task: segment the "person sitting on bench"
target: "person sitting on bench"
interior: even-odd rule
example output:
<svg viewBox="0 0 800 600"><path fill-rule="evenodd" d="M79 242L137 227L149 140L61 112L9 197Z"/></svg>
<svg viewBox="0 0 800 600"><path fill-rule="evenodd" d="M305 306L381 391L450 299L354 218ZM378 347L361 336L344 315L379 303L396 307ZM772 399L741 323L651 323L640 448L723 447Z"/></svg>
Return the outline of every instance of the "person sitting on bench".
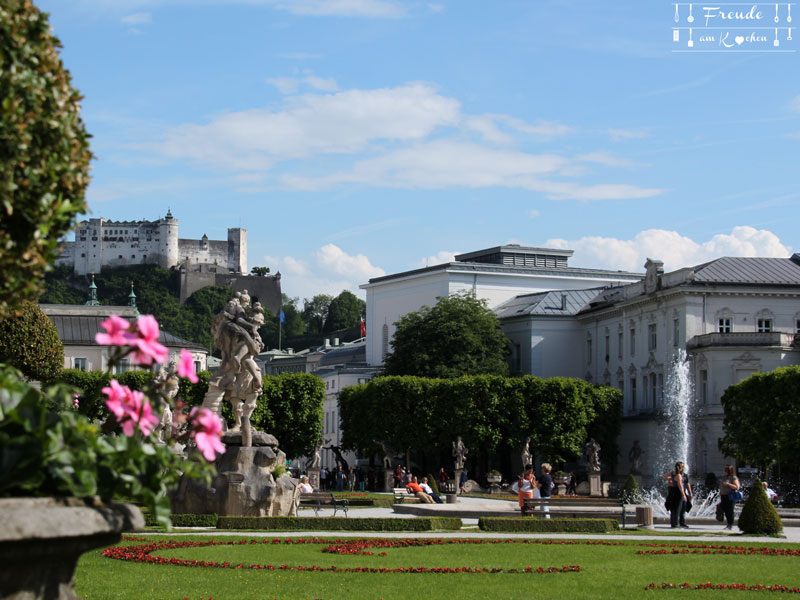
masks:
<svg viewBox="0 0 800 600"><path fill-rule="evenodd" d="M444 503L437 494L433 492L432 488L429 486L427 477L423 477L422 481L420 484L420 486L424 492L430 496L436 503L441 504ZM415 483L417 478L414 478Z"/></svg>
<svg viewBox="0 0 800 600"><path fill-rule="evenodd" d="M423 491L422 487L417 483L417 479L415 476L412 481L405 486L408 492L414 495L422 501L422 502L431 504L435 503L432 497Z"/></svg>

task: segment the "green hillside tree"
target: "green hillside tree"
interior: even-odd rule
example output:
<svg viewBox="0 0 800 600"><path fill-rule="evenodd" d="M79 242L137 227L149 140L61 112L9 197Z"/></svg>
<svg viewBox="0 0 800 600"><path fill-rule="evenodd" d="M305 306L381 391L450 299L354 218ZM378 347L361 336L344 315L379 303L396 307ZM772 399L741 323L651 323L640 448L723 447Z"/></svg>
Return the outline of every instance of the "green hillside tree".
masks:
<svg viewBox="0 0 800 600"><path fill-rule="evenodd" d="M332 299L329 306L327 317L325 321L323 332L328 333L345 329L359 325L361 316L365 314L366 310L366 303L348 290L344 290L337 297Z"/></svg>
<svg viewBox="0 0 800 600"><path fill-rule="evenodd" d="M440 298L433 308L426 306L405 315L397 322L391 352L385 359L385 375L414 375L423 377L446 378L482 374L508 375L507 357L509 350L509 339L501 332L499 320L483 300L476 299L471 293L461 293Z"/></svg>
<svg viewBox="0 0 800 600"><path fill-rule="evenodd" d="M302 314L303 319L306 325L306 332L313 334L321 334L328 314L329 307L334 298L330 295L326 294L319 294L314 296L311 300L305 298Z"/></svg>
<svg viewBox="0 0 800 600"><path fill-rule="evenodd" d="M63 347L55 326L36 304L24 300L18 307L18 315L0 320L0 363L7 363L17 368L28 378L40 381L50 381L62 370L64 358Z"/></svg>
<svg viewBox="0 0 800 600"><path fill-rule="evenodd" d="M21 299L36 300L42 291L42 278L57 256L57 242L71 229L78 214L87 210L84 196L89 180L89 165L92 155L89 149L88 134L80 117L80 94L72 87L70 75L59 58L60 41L52 35L46 14L42 13L28 0L4 0L0 16L0 170L0 316L15 313Z"/></svg>

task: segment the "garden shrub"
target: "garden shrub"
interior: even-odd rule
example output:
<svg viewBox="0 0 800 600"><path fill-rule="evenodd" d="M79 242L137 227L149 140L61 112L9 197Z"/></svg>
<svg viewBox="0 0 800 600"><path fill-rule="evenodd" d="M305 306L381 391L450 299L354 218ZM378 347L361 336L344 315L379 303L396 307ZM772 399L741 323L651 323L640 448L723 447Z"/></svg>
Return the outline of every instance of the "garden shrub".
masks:
<svg viewBox="0 0 800 600"><path fill-rule="evenodd" d="M430 472L427 476L429 486L430 486L434 494L439 495L439 491L437 481Z"/></svg>
<svg viewBox="0 0 800 600"><path fill-rule="evenodd" d="M51 380L62 370L64 358L63 346L55 326L36 304L28 301L19 303L17 315L0 320L0 361L13 366L20 370L24 376L32 380L45 381Z"/></svg>
<svg viewBox="0 0 800 600"><path fill-rule="evenodd" d="M616 519L561 519L555 518L549 519L534 517L480 517L478 522L480 530L499 532L550 532L573 533L607 533L617 531L619 527Z"/></svg>
<svg viewBox="0 0 800 600"><path fill-rule="evenodd" d="M642 502L642 493L637 481L633 474L629 474L625 484L620 495L620 497L625 504L637 504Z"/></svg>
<svg viewBox="0 0 800 600"><path fill-rule="evenodd" d="M56 259L58 242L71 228L78 214L86 211L84 196L89 180L89 163L92 156L88 144L88 135L79 114L81 96L72 86L69 72L65 69L58 55L59 41L52 35L47 15L39 11L30 0L3 0L0 10L0 114L0 197L0 274L0 316L16 314L21 300L34 301L40 295L45 271Z"/></svg>
<svg viewBox="0 0 800 600"><path fill-rule="evenodd" d="M782 522L775 508L769 500L760 480L756 478L750 490L749 496L742 509L738 524L741 531L751 534L763 534L774 535L783 530Z"/></svg>
<svg viewBox="0 0 800 600"><path fill-rule="evenodd" d="M218 518L217 529L291 530L306 531L431 531L447 529L461 529L462 523L460 518L437 517L413 518L304 517L230 517L222 516Z"/></svg>
<svg viewBox="0 0 800 600"><path fill-rule="evenodd" d="M218 519L218 514L171 514L170 518L174 527L216 527ZM160 525L154 516L149 513L145 515L145 524L148 526L155 526Z"/></svg>

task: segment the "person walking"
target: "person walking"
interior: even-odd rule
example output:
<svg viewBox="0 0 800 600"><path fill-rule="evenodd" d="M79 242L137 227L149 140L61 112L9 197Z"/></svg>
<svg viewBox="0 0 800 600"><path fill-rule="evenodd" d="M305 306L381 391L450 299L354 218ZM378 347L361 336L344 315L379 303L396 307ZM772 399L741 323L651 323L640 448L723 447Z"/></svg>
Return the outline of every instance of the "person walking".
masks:
<svg viewBox="0 0 800 600"><path fill-rule="evenodd" d="M732 530L734 521L734 509L735 501L730 498L730 493L740 491L740 483L736 475L733 465L726 465L724 468L724 474L720 481L720 500L726 521L726 529Z"/></svg>
<svg viewBox="0 0 800 600"><path fill-rule="evenodd" d="M684 480L685 476L684 470L685 466L682 461L678 461L675 465L674 471L665 474L661 477L668 481L668 493L665 506L670 512L670 522L671 528L675 529L679 527L688 528L685 521L687 498Z"/></svg>
<svg viewBox="0 0 800 600"><path fill-rule="evenodd" d="M542 463L541 468L541 476L539 480L539 490L540 498L545 499L549 499L554 486L551 474L552 468L549 463ZM549 519L550 517L548 503L543 502L541 508L543 513L546 513L545 518Z"/></svg>
<svg viewBox="0 0 800 600"><path fill-rule="evenodd" d="M533 472L533 465L529 464L524 467L524 473L518 477L518 481L512 485L512 490L518 492L519 508L523 508L525 499L533 499L536 488L536 478Z"/></svg>

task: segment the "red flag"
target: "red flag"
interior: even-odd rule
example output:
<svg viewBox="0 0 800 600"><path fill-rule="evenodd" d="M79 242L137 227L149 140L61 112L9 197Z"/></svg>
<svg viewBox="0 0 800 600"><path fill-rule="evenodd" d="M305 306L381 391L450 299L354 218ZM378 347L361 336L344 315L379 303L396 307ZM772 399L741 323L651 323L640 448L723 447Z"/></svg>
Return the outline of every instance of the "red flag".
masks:
<svg viewBox="0 0 800 600"><path fill-rule="evenodd" d="M360 320L360 331L361 337L365 337L366 335L366 327L365 322L363 316L362 316Z"/></svg>

